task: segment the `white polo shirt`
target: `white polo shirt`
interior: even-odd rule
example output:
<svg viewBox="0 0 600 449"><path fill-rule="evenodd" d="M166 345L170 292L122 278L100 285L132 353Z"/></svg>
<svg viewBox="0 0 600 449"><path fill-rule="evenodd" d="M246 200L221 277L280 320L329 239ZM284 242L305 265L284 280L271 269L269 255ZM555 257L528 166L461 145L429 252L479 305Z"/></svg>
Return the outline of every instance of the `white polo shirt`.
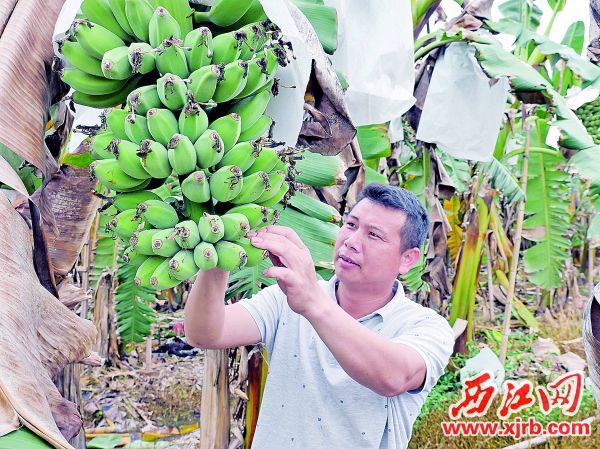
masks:
<svg viewBox="0 0 600 449"><path fill-rule="evenodd" d="M289 448L308 449L405 449L410 439L413 425L429 392L443 373L453 349L454 340L452 330L447 321L434 311L407 299L401 286L399 282L395 296L385 306L358 320L361 324L392 341L405 344L415 349L425 360L427 372L422 388L391 397L382 396L356 382L342 368L307 319L291 310L284 294L277 284L266 288L252 297L240 301L256 321L269 357L269 369L252 449L285 449ZM319 281L320 287L335 301L335 276L329 281Z"/></svg>

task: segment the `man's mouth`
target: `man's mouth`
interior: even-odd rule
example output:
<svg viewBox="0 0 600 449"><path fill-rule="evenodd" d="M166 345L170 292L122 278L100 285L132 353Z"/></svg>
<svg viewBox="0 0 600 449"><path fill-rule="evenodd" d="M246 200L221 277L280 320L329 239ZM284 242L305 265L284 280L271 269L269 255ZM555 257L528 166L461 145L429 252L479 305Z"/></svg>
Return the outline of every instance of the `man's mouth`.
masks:
<svg viewBox="0 0 600 449"><path fill-rule="evenodd" d="M358 264L351 259L345 256L341 255L339 255L338 258L346 262L354 265L359 266Z"/></svg>

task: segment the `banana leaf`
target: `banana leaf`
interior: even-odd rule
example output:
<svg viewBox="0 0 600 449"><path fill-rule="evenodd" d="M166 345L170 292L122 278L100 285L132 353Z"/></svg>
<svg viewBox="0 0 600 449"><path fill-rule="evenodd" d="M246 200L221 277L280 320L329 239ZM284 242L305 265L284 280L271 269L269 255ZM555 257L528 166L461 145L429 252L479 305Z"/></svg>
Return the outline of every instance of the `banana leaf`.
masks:
<svg viewBox="0 0 600 449"><path fill-rule="evenodd" d="M79 432L81 421L76 405L62 397L51 379L67 364L81 360L90 355L96 332L92 323L77 316L45 289L38 280L33 263L33 244L27 224L8 201L5 195L0 193L0 243L3 249L3 265L0 271L0 314L5 318L0 321L0 333L3 337L0 341L0 389L2 393L0 397L0 422L4 424L6 405L9 411L14 411L46 440L57 448L72 449L67 440Z"/></svg>
<svg viewBox="0 0 600 449"><path fill-rule="evenodd" d="M335 8L312 1L303 1L293 0L293 2L306 17L313 27L325 52L329 54L333 54L337 48L337 39L338 31L337 12Z"/></svg>
<svg viewBox="0 0 600 449"><path fill-rule="evenodd" d="M125 263L119 257L117 279L118 285L115 294L115 307L117 323L117 327L120 339L122 344L135 343L140 343L146 340L151 331L151 326L156 320L156 314L153 308L148 305L154 303L156 299L155 292L151 289L139 286L135 284L134 279L137 269L135 265L129 263Z"/></svg>
<svg viewBox="0 0 600 449"><path fill-rule="evenodd" d="M489 177L491 185L501 193L510 203L518 203L526 196L509 168L496 159L494 158L481 166L481 170Z"/></svg>
<svg viewBox="0 0 600 449"><path fill-rule="evenodd" d="M389 157L391 154L391 143L388 136L388 128L387 124L375 124L371 125L357 126L357 137L360 149L363 159L378 159L382 157Z"/></svg>
<svg viewBox="0 0 600 449"><path fill-rule="evenodd" d="M0 437L0 449L52 449L52 446L28 429L23 427L4 436Z"/></svg>
<svg viewBox="0 0 600 449"><path fill-rule="evenodd" d="M526 218L523 223L523 237L535 243L532 247L525 250L523 257L524 268L530 281L545 289L557 288L563 284L562 274L565 269L564 263L570 256L571 245L568 236L569 219L567 182L570 176L558 167L565 162L563 155L550 156L542 153L530 153L529 158L529 167L527 189L527 199L525 205ZM544 147L548 128L547 122L543 119L536 119L536 126L531 128L531 145Z"/></svg>

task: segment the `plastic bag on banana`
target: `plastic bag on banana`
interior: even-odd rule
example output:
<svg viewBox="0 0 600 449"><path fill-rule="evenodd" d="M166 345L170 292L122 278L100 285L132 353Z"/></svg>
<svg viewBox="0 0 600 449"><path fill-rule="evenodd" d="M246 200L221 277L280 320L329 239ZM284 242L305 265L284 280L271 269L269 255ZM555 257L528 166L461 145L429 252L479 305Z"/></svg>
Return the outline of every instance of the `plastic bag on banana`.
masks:
<svg viewBox="0 0 600 449"><path fill-rule="evenodd" d="M358 0L325 0L325 4L336 8L338 15L338 47L331 59L335 68L342 71L349 85L345 94L345 98L353 123L358 126L389 121L405 113L413 104L414 73L413 34L411 3L407 1L387 0L370 1Z"/></svg>
<svg viewBox="0 0 600 449"><path fill-rule="evenodd" d="M304 95L311 71L312 58L305 39L299 30L290 12L297 8L288 0L260 0L267 17L281 29L284 39L290 41L292 45L294 58L290 58L290 63L285 67L279 67L278 75L280 86L279 95L273 97L268 106L266 113L273 118L276 125L273 129L274 133L273 137L275 141L281 141L289 145L295 145L302 125L304 101Z"/></svg>
<svg viewBox="0 0 600 449"><path fill-rule="evenodd" d="M484 73L474 55L474 49L464 44L453 43L446 49L444 54L437 60L425 101L416 137L420 140L436 144L453 157L487 162L491 160L502 118L509 87L509 83L506 77L491 79Z"/></svg>

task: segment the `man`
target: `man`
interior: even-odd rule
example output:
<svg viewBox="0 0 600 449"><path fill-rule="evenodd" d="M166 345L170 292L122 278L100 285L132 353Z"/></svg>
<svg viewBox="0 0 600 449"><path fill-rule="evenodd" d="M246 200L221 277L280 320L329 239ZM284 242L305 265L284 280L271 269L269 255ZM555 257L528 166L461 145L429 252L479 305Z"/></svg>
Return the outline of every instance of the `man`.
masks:
<svg viewBox="0 0 600 449"><path fill-rule="evenodd" d="M252 449L351 449L402 449L407 446L414 422L428 393L443 372L453 348L453 333L447 321L433 311L406 299L397 277L409 271L418 261L429 223L425 208L412 193L396 187L372 184L365 188L340 230L334 249L335 274L329 282L317 280L310 252L291 228L270 226L249 235L254 246L268 250L274 265L265 271L265 275L277 279L277 284L266 288L253 297L225 307L223 301L229 274L216 269L200 273L186 304L185 329L189 344L205 348L223 348L264 343L268 352L269 372Z"/></svg>

